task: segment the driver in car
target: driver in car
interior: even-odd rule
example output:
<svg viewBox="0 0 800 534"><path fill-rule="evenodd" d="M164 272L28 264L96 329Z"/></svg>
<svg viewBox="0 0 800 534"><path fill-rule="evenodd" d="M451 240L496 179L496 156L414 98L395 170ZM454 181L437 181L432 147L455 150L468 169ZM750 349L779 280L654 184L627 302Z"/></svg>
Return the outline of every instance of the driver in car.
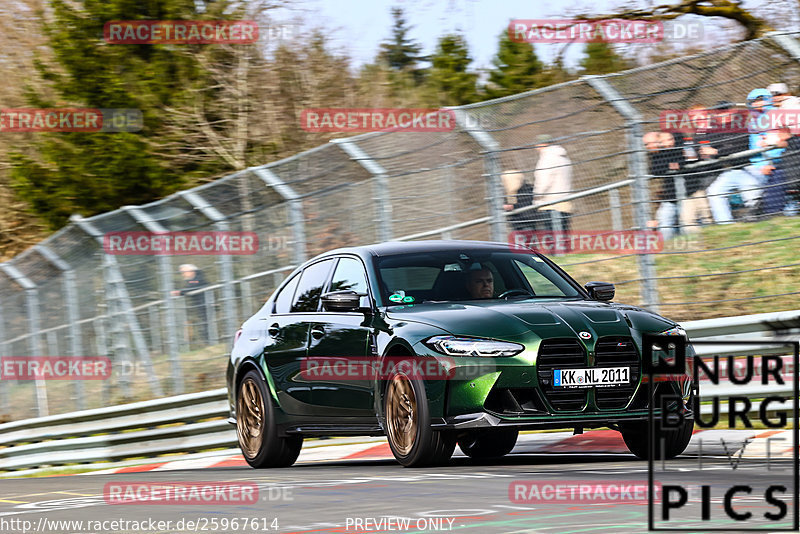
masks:
<svg viewBox="0 0 800 534"><path fill-rule="evenodd" d="M490 269L483 267L479 269L468 271L467 282L467 291L472 299L486 299L494 297L494 284L493 275Z"/></svg>

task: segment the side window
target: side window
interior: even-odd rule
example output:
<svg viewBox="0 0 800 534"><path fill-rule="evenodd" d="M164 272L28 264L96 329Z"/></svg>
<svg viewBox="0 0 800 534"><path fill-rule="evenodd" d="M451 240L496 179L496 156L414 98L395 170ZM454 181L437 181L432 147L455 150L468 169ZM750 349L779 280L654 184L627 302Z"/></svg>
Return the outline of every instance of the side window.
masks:
<svg viewBox="0 0 800 534"><path fill-rule="evenodd" d="M365 272L361 262L353 258L341 258L338 263L333 276L330 291L351 290L360 293L368 293L368 286ZM362 306L369 306L368 297L362 297Z"/></svg>
<svg viewBox="0 0 800 534"><path fill-rule="evenodd" d="M514 261L533 289L537 296L565 296L565 292L557 286L544 275L529 265L516 260Z"/></svg>
<svg viewBox="0 0 800 534"><path fill-rule="evenodd" d="M293 277L284 287L275 299L275 309L274 313L282 314L285 313L289 313L296 288L300 279L300 275L298 274Z"/></svg>
<svg viewBox="0 0 800 534"><path fill-rule="evenodd" d="M314 264L308 267L302 272L291 309L292 312L316 312L322 290L333 263L334 259L328 259Z"/></svg>

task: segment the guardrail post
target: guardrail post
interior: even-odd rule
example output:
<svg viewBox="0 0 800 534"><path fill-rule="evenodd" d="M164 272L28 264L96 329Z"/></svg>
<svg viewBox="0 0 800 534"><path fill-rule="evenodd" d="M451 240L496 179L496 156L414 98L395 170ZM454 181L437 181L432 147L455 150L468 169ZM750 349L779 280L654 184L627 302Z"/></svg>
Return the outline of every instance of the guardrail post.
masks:
<svg viewBox="0 0 800 534"><path fill-rule="evenodd" d="M505 242L509 239L505 211L503 207L505 194L501 180L502 168L498 154L501 149L500 144L487 132L479 126L479 121L470 115L466 110L454 107L449 108L454 114L457 125L475 140L484 151L484 158L485 174L487 181L488 204L490 219L490 233L492 241Z"/></svg>
<svg viewBox="0 0 800 534"><path fill-rule="evenodd" d="M170 360L172 380L172 391L179 394L184 392L184 384L177 339L177 325L175 320L174 301L172 294L174 287L172 276L173 271L169 255L159 254L156 257L156 262L163 301L167 351ZM139 207L131 206L125 206L121 209L130 215L135 221L143 226L148 231L154 234L165 234L169 231L151 217Z"/></svg>
<svg viewBox="0 0 800 534"><path fill-rule="evenodd" d="M43 356L40 341L40 323L38 293L38 287L34 283L15 267L7 263L0 263L0 269L15 283L25 291L29 333L28 337L30 357ZM36 377L35 386L37 410L37 415L41 417L49 414L46 385L43 379Z"/></svg>
<svg viewBox="0 0 800 534"><path fill-rule="evenodd" d="M230 255L222 254L217 257L219 263L222 288L222 306L226 336L233 336L238 327L235 292L233 287L234 279L233 263ZM229 231L230 227L225 216L197 193L189 191L183 191L178 194L214 224L219 231ZM213 328L217 331L216 323Z"/></svg>
<svg viewBox="0 0 800 534"><path fill-rule="evenodd" d="M634 182L634 215L635 225L640 231L648 229L647 224L650 218L649 179L647 156L642 140L643 136L643 118L640 113L601 76L585 76L581 78L599 94L622 116L626 119L626 135L628 147L628 160ZM643 306L657 312L659 302L656 281L655 260L652 254L637 254L640 275L643 280L641 297L643 302Z"/></svg>
<svg viewBox="0 0 800 534"><path fill-rule="evenodd" d="M139 359L145 364L148 375L148 381L154 395L162 396L163 392L157 377L154 372L148 349L126 287L116 259L113 255L104 252L103 257L104 268L103 272L106 283L122 309L119 313L124 314L125 318L124 322L130 333L134 343ZM79 229L97 241L102 249L103 245L103 234L88 220L78 215L74 215L69 218ZM106 299L110 305L114 301L107 297ZM110 306L108 316L112 316Z"/></svg>
<svg viewBox="0 0 800 534"><path fill-rule="evenodd" d="M40 244L33 246L35 251L56 268L61 271L63 283L62 288L66 308L67 320L69 324L68 335L69 355L73 357L84 356L82 339L79 321L78 298L77 284L74 271L70 265L49 248ZM77 406L79 410L85 409L85 400L82 380L76 379L73 383Z"/></svg>
<svg viewBox="0 0 800 534"><path fill-rule="evenodd" d="M376 220L378 227L378 233L377 237L379 241L389 241L393 238L392 221L392 207L389 194L388 173L375 159L370 156L350 138L343 138L330 141L338 146L355 161L372 175L376 188Z"/></svg>

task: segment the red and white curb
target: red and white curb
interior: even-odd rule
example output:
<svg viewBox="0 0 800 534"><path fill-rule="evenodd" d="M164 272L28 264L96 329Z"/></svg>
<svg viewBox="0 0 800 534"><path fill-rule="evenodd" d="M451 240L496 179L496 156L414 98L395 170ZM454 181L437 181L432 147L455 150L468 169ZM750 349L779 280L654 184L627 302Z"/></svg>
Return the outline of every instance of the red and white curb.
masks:
<svg viewBox="0 0 800 534"><path fill-rule="evenodd" d="M791 458L793 453L793 439L792 430L707 430L697 429L694 434L684 454L688 456L715 456L733 459L780 458ZM155 459L88 465L43 468L3 473L0 478L11 478L41 474L45 476L66 476L74 473L59 475L58 471L67 471L82 468L95 470L76 474L84 475L153 472L215 468L243 467L247 465L238 448L166 457ZM575 435L571 432L556 432L521 434L512 454L563 454L568 455L609 454L630 455L628 450L618 432L611 430L597 430ZM297 464L311 464L325 462L341 462L394 460L388 445L384 437L364 437L360 438L337 438L326 440L307 440L298 459ZM454 457L465 457L457 447Z"/></svg>
<svg viewBox="0 0 800 534"><path fill-rule="evenodd" d="M741 449L743 458L766 458L768 448L770 457L775 458L781 457L790 458L792 453L792 430L696 430L684 455L693 456L699 455L738 457ZM566 454L628 454L628 450L618 432L611 430L597 430L575 435L569 432L522 434L512 454L539 453ZM307 442L300 454L297 464L305 464L323 462L377 460L392 460L393 456L384 438L376 438L367 442L338 444L336 440ZM233 449L209 455L200 455L162 462L100 470L82 474L106 474L167 471L191 469L239 467L247 465L241 454ZM464 456L457 448L455 456Z"/></svg>

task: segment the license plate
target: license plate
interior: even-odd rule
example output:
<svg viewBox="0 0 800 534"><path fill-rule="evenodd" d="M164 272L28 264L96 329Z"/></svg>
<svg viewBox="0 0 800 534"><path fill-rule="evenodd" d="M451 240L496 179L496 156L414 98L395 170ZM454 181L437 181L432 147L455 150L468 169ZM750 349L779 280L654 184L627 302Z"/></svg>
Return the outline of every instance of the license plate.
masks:
<svg viewBox="0 0 800 534"><path fill-rule="evenodd" d="M630 367L609 367L607 368L584 368L574 369L554 370L554 378L553 385L556 387L577 388L597 386L610 386L630 383Z"/></svg>

